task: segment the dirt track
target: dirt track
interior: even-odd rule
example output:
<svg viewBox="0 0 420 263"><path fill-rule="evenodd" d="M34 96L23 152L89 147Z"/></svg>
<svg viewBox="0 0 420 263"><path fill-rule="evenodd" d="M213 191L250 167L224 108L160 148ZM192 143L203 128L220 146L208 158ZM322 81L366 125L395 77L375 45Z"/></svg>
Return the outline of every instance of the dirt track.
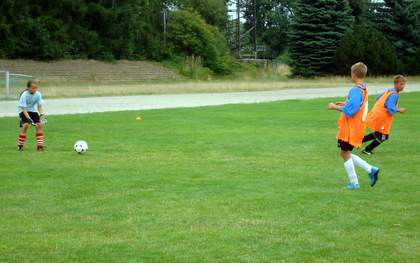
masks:
<svg viewBox="0 0 420 263"><path fill-rule="evenodd" d="M323 88L319 89L300 89L258 92L218 93L191 94L171 95L150 95L140 96L106 97L75 98L61 99L47 99L45 108L48 115L56 115L86 113L102 112L136 110L157 109L187 107L196 107L218 105L248 103L256 103L283 100L298 99L308 99L346 96L348 90L341 88ZM0 101L0 117L16 116L17 101ZM385 90L388 86L372 86L368 89L370 94L377 94ZM420 91L420 84L415 84L406 86L406 92Z"/></svg>

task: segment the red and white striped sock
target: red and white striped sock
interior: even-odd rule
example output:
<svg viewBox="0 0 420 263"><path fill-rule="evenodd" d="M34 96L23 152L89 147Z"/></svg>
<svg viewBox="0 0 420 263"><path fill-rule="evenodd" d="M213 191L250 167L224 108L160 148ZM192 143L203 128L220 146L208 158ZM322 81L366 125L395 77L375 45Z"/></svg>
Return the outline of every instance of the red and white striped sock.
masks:
<svg viewBox="0 0 420 263"><path fill-rule="evenodd" d="M19 134L18 140L18 144L19 148L22 148L24 146L26 139L26 134Z"/></svg>
<svg viewBox="0 0 420 263"><path fill-rule="evenodd" d="M43 147L44 142L43 139L44 141L43 133L38 133L36 134L37 146L39 147Z"/></svg>

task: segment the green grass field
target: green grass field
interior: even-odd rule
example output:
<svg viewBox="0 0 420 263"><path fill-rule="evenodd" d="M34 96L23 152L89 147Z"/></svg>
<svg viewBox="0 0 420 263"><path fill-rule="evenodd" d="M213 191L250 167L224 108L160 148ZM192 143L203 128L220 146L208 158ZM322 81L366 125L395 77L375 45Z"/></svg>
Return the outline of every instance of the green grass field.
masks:
<svg viewBox="0 0 420 263"><path fill-rule="evenodd" d="M136 121L137 112L125 112L83 115L51 116L45 129L47 152L35 152L34 133L30 133L26 151L22 153L16 152L17 118L0 118L0 261L11 262L377 262L418 262L420 255L420 123L420 92L401 95L401 106L408 108L408 113L397 117L391 139L379 148L374 156L364 158L383 169L377 187L370 189L367 175L358 169L362 189L355 191L344 190L347 180L336 146L335 136L338 113L326 110L327 100L293 101L248 105L234 105L189 109L142 111L143 121ZM86 139L91 148L87 155L76 155L71 148L77 139Z"/></svg>

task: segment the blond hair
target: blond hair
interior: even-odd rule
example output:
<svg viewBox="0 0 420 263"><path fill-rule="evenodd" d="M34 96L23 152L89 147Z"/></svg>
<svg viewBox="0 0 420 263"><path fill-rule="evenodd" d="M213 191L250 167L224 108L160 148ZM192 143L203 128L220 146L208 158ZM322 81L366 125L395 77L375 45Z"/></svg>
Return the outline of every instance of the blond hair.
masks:
<svg viewBox="0 0 420 263"><path fill-rule="evenodd" d="M406 83L407 79L402 75L395 75L393 79L394 83L397 83L401 81L405 83Z"/></svg>
<svg viewBox="0 0 420 263"><path fill-rule="evenodd" d="M355 64L351 67L351 73L353 73L356 77L360 79L364 79L366 77L368 69L366 65L364 63L360 62L359 62Z"/></svg>

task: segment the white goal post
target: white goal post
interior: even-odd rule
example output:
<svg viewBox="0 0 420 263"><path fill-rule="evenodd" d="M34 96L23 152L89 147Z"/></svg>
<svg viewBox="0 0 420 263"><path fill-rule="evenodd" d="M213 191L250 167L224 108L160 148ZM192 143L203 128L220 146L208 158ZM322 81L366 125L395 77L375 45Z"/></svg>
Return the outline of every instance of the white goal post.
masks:
<svg viewBox="0 0 420 263"><path fill-rule="evenodd" d="M21 77L31 79L34 77L32 76L23 74L11 73L8 71L0 71L0 73L2 73L4 74L5 92L5 98L10 98L11 96L10 84L11 82L11 77Z"/></svg>

